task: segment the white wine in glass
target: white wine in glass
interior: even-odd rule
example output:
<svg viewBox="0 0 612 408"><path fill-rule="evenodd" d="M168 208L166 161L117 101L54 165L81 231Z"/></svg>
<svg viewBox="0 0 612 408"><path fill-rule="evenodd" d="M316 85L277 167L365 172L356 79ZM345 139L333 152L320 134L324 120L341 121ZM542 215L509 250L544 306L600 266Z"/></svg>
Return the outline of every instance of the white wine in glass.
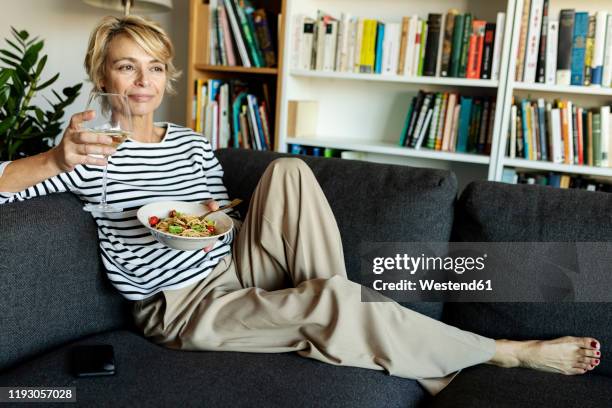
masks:
<svg viewBox="0 0 612 408"><path fill-rule="evenodd" d="M91 120L85 123L81 131L111 137L113 147L117 148L132 134L132 124L131 115L126 95L106 93L92 93L90 97L86 110L91 110L95 111L95 117ZM108 162L104 168L103 174L101 199L99 204L88 203L82 208L86 211L93 212L104 212L108 213L117 212L121 212L122 208L107 203L107 178ZM110 156L105 156L108 161Z"/></svg>

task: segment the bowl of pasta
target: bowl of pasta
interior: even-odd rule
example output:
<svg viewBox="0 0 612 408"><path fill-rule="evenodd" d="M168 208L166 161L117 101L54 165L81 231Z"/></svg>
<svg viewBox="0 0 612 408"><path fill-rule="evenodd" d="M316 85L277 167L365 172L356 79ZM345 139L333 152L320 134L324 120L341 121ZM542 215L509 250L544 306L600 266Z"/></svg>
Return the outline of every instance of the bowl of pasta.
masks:
<svg viewBox="0 0 612 408"><path fill-rule="evenodd" d="M190 251L200 250L214 244L218 240L230 233L233 227L233 220L222 211L211 213L203 220L199 218L210 211L206 206L198 202L160 201L145 205L137 211L137 218L151 233L157 241L166 246L177 250Z"/></svg>

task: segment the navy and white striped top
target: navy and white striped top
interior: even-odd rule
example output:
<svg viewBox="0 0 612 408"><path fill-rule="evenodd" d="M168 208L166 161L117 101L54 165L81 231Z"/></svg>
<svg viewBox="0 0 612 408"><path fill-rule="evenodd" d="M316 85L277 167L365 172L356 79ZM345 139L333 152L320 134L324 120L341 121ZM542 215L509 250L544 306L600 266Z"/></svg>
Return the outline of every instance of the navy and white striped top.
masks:
<svg viewBox="0 0 612 408"><path fill-rule="evenodd" d="M180 251L168 248L157 242L136 217L137 210L147 203L163 200L175 200L196 202L213 198L221 205L229 203L227 192L222 180L223 172L222 167L212 152L210 143L201 135L189 129L172 124L166 124L166 134L160 143L143 143L128 139L109 160L107 201L125 209L120 213L93 213L98 229L102 259L109 279L122 295L131 300L141 300L163 290L180 289L206 277L222 257L230 253L236 229L216 243L212 251ZM72 172L60 174L18 193L0 193L0 204L17 201L53 193L71 191L83 201L96 203L100 202L103 167L79 164ZM1 163L0 174L7 163ZM228 214L238 219L237 212Z"/></svg>

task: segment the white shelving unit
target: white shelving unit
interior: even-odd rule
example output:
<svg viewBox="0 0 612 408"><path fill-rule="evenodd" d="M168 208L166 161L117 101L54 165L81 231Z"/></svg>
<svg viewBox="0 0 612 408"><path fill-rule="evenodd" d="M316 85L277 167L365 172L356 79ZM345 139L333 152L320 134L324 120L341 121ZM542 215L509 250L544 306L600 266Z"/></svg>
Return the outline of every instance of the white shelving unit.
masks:
<svg viewBox="0 0 612 408"><path fill-rule="evenodd" d="M505 106L501 122L501 133L498 139L497 151L493 159L495 165L490 168L489 179L500 181L505 167L523 170L531 170L572 174L597 177L612 178L612 168L598 167L570 164L560 164L547 161L538 161L506 157L507 144L511 102L513 97L534 99L541 97L548 101L559 99L569 99L585 107L596 107L612 103L612 88L593 86L566 86L516 82L515 78L516 62L517 56L515 51L511 53L506 87ZM612 2L608 0L586 0L577 4L574 0L550 0L549 15L557 21L561 9L575 9L579 11L588 11L591 15L600 10L607 10L612 12ZM519 42L520 28L520 17L522 13L523 1L518 0L516 6L511 48L517 51Z"/></svg>
<svg viewBox="0 0 612 408"><path fill-rule="evenodd" d="M495 21L497 12L506 12L506 22L500 67L500 78L492 80L477 80L460 78L414 77L390 75L313 71L294 69L290 52L284 52L280 75L282 79L279 97L278 116L278 150L287 151L289 144L325 147L359 152L374 161L418 166L450 169L456 172L461 186L475 179L501 180L504 167L561 172L611 178L612 169L505 158L512 97L542 97L548 100L570 98L583 106L597 106L612 102L612 89L597 87L555 86L514 82L523 0L414 0L409 2L400 0L379 0L374 3L367 0L286 0L285 26L283 42L291 48L296 16L302 14L314 17L319 9L338 17L343 11L355 16L399 23L402 17L418 14L422 19L435 12L444 14L453 8L461 13L470 12L480 19ZM410 101L420 89L428 91L448 91L468 95L493 97L496 102L493 137L490 156L436 151L423 148L419 150L397 146ZM319 108L316 132L308 137L293 138L287 136L287 119L288 103L292 100L318 101ZM611 0L586 0L578 5L572 0L550 0L549 16L557 17L562 8L573 8L593 13L598 10L612 10Z"/></svg>
<svg viewBox="0 0 612 408"><path fill-rule="evenodd" d="M509 41L504 41L500 66L500 78L491 80L478 80L461 78L415 77L392 75L331 72L301 70L293 68L290 52L285 52L281 75L283 79L280 94L278 133L280 151L287 151L289 144L325 147L359 152L368 157L364 160L453 170L458 176L460 187L475 179L487 180L491 161L490 156L436 151L424 148L414 149L399 146L399 138L410 102L419 90L456 92L467 95L492 97L498 107L502 106L507 69L510 52ZM293 43L295 16L302 14L314 17L319 9L338 17L344 12L363 18L375 18L387 22L401 22L402 17L416 14L425 19L429 13L447 13L449 9L456 9L461 13L470 12L479 18L494 22L498 12L505 12L507 21L512 21L516 0L414 0L409 2L400 0L379 0L374 3L368 0L286 0L286 11L284 44L290 47ZM308 137L293 138L287 136L287 118L288 102L292 100L314 100L318 102L319 108L316 132ZM495 139L499 136L502 109L497 108L494 122L493 144L497 143ZM505 39L509 37L511 24L507 23L504 32Z"/></svg>

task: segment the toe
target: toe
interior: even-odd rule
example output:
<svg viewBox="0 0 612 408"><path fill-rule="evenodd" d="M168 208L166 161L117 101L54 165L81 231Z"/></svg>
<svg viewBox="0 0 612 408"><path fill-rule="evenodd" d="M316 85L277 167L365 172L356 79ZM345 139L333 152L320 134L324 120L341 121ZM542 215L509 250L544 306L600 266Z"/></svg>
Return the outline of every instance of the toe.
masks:
<svg viewBox="0 0 612 408"><path fill-rule="evenodd" d="M600 345L599 341L593 338L585 337L586 338L581 338L581 339L580 343L582 348L595 350L599 350L600 349Z"/></svg>
<svg viewBox="0 0 612 408"><path fill-rule="evenodd" d="M574 367L570 369L565 373L568 375L578 375L586 373L588 371L585 364L585 367Z"/></svg>
<svg viewBox="0 0 612 408"><path fill-rule="evenodd" d="M601 356L601 352L598 350L588 349L582 348L578 350L578 355L581 356L589 357L600 358Z"/></svg>

